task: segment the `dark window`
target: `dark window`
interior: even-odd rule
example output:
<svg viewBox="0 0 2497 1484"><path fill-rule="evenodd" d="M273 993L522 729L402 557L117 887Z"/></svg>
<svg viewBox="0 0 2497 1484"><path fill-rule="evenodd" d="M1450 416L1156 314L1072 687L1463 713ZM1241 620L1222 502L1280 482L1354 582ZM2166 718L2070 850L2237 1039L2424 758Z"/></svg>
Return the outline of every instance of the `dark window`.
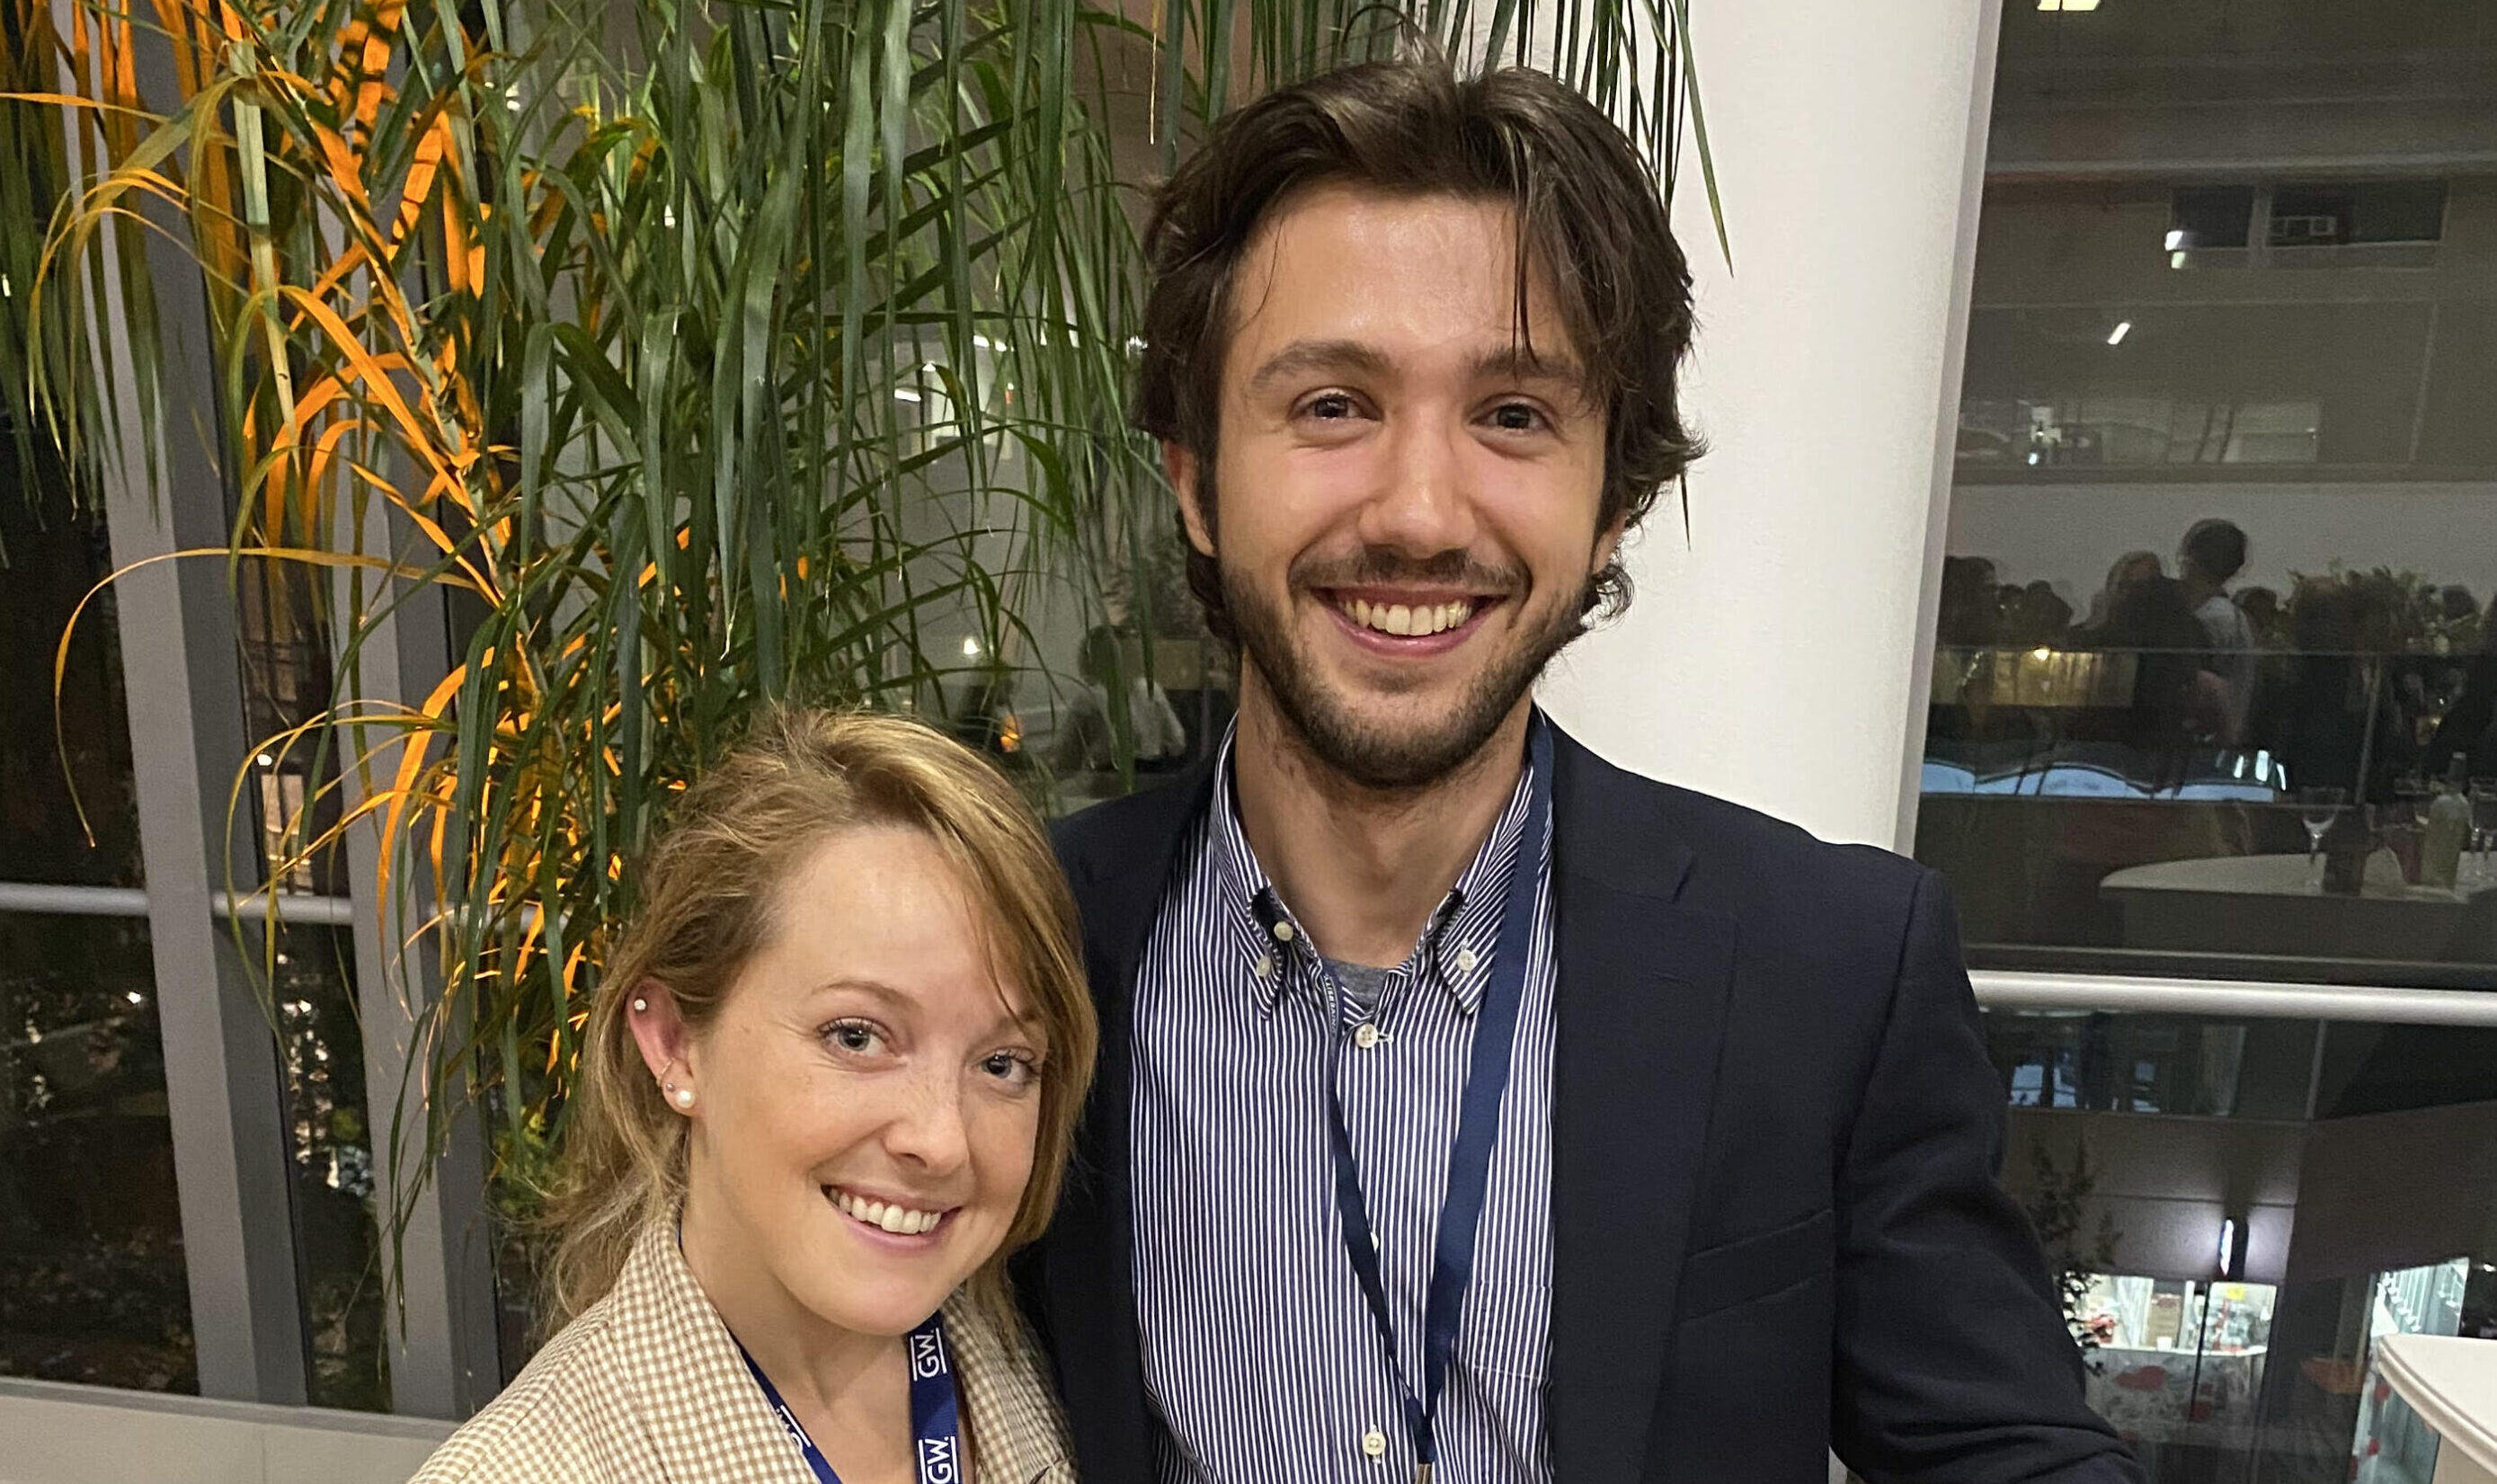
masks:
<svg viewBox="0 0 2497 1484"><path fill-rule="evenodd" d="M2442 238L2447 198L2447 184L2442 180L2404 180L2354 185L2285 185L2274 188L2267 239L2273 247L2376 243L2428 243Z"/></svg>
<svg viewBox="0 0 2497 1484"><path fill-rule="evenodd" d="M134 919L0 914L0 1374L140 1389L195 1392L198 1387L161 1037L146 924Z"/></svg>
<svg viewBox="0 0 2497 1484"><path fill-rule="evenodd" d="M2164 249L2169 251L2246 247L2256 194L2250 186L2181 187L2174 192L2172 226Z"/></svg>

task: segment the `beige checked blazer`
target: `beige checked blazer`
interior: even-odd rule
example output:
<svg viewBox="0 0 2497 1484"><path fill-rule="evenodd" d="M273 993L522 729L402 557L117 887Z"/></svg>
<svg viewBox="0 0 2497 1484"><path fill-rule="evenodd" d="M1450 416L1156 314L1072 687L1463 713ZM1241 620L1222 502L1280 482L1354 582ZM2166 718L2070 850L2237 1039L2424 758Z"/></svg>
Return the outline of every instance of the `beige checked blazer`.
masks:
<svg viewBox="0 0 2497 1484"><path fill-rule="evenodd" d="M639 1240L613 1291L557 1333L502 1394L442 1445L411 1484L815 1484L810 1469L748 1373L736 1342L697 1284L667 1223L656 1223ZM964 1440L973 1484L1075 1484L1063 1418L1028 1337L1011 1313L996 1314L958 1294L943 1310L966 1424Z"/></svg>

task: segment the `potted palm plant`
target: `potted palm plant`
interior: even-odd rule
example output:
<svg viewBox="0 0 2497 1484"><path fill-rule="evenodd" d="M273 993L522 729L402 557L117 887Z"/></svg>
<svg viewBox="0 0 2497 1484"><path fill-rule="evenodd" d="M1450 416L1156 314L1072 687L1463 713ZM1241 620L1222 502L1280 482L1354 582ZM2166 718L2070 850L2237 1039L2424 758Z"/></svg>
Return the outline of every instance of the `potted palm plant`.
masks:
<svg viewBox="0 0 2497 1484"><path fill-rule="evenodd" d="M1693 98L1686 0L1435 1L1407 10L1337 0L650 0L578 10L550 0L158 0L142 14L112 0L18 0L0 131L0 267L15 282L0 385L79 471L130 463L112 399L155 403L168 376L211 375L233 538L201 558L320 578L267 582L334 662L325 704L289 718L262 753L311 759L312 790L267 826L271 859L239 864L246 888L331 856L357 831L379 837L358 898L392 916L427 963L411 1087L466 1087L490 1105L501 1189L522 1204L563 1111L578 1016L631 896L630 862L673 795L773 700L956 713L968 693L1049 668L1045 630L1081 634L1144 571L1168 494L1121 416L1137 298L1139 191L1228 102L1336 61L1432 45L1475 61L1539 59L1613 109L1669 175ZM180 243L205 287L208 367L175 364L140 245L149 231ZM367 682L377 636L429 603L455 641L438 673ZM421 1173L450 1121L433 1106L379 1156ZM128 329L130 376L99 380L99 335L115 317ZM139 55L171 56L171 89L142 87Z"/></svg>

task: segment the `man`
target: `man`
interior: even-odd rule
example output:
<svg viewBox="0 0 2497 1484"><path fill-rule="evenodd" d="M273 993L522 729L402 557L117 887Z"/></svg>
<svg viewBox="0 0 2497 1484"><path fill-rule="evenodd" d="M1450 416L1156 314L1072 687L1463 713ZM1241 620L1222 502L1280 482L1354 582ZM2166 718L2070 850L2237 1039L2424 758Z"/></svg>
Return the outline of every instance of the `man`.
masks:
<svg viewBox="0 0 2497 1484"><path fill-rule="evenodd" d="M1941 888L1928 871L1611 769L1538 718L1530 685L1591 614L1627 601L1615 547L1691 454L1673 396L1691 328L1688 275L1649 175L1621 133L1556 81L1522 71L1463 82L1431 63L1339 71L1231 114L1163 191L1147 238L1153 273L1138 421L1160 441L1181 504L1194 590L1242 655L1237 730L1209 771L1069 820L1059 839L1082 910L1104 1054L1068 1198L1021 1273L1090 1483L1821 1481L1829 1445L1873 1480L2130 1480L2137 1475L2080 1398L2079 1367L2025 1224L1992 1181L2003 1113Z"/></svg>
<svg viewBox="0 0 2497 1484"><path fill-rule="evenodd" d="M2242 529L2225 519L2206 519L2190 526L2180 546L2178 567L2185 597L2210 645L2201 659L2200 708L2207 713L2212 740L2222 747L2242 745L2260 666L2250 624L2227 589L2247 559L2249 543Z"/></svg>

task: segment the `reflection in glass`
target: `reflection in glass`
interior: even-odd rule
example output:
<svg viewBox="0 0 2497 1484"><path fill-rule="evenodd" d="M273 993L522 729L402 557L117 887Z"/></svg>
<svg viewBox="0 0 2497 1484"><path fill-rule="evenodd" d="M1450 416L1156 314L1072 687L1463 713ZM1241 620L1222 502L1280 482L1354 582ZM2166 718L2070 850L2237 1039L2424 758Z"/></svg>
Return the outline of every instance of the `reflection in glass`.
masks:
<svg viewBox="0 0 2497 1484"><path fill-rule="evenodd" d="M198 1385L148 934L142 920L0 914L0 1374L141 1389L196 1392Z"/></svg>
<svg viewBox="0 0 2497 1484"><path fill-rule="evenodd" d="M2497 869L2473 813L2459 865L2448 866L2473 779L2497 774L2497 101L2484 7L2314 6L2286 0L2184 0L2164 6L2005 9L1975 267L1915 851L1952 878L1977 965L2497 989ZM2451 796L2441 837L2427 829L2439 793Z"/></svg>
<svg viewBox="0 0 2497 1484"><path fill-rule="evenodd" d="M352 933L344 928L290 925L281 930L275 954L265 963L276 1014L295 1179L295 1210L310 1343L308 1394L315 1405L366 1410L390 1410L381 1266L385 1256L374 1205L375 1185L362 1038L356 1002ZM245 930L257 938L257 920Z"/></svg>
<svg viewBox="0 0 2497 1484"><path fill-rule="evenodd" d="M79 601L111 568L101 514L75 509L61 469L39 453L36 467L25 465L6 407L0 407L0 694L8 697L9 725L0 726L0 880L52 884L133 886L141 880L131 756L112 594L109 588L81 615L54 708L53 664L64 628Z"/></svg>
<svg viewBox="0 0 2497 1484"><path fill-rule="evenodd" d="M2372 1375L2376 1342L2389 1332L2497 1336L2497 1029L2135 1015L1994 1012L1986 1014L1987 1042L2011 1104L2005 1181L2039 1234L2084 1360L2090 1403L2131 1441L2154 1484L2241 1480L2269 1484L2428 1484L2428 1438Z"/></svg>

